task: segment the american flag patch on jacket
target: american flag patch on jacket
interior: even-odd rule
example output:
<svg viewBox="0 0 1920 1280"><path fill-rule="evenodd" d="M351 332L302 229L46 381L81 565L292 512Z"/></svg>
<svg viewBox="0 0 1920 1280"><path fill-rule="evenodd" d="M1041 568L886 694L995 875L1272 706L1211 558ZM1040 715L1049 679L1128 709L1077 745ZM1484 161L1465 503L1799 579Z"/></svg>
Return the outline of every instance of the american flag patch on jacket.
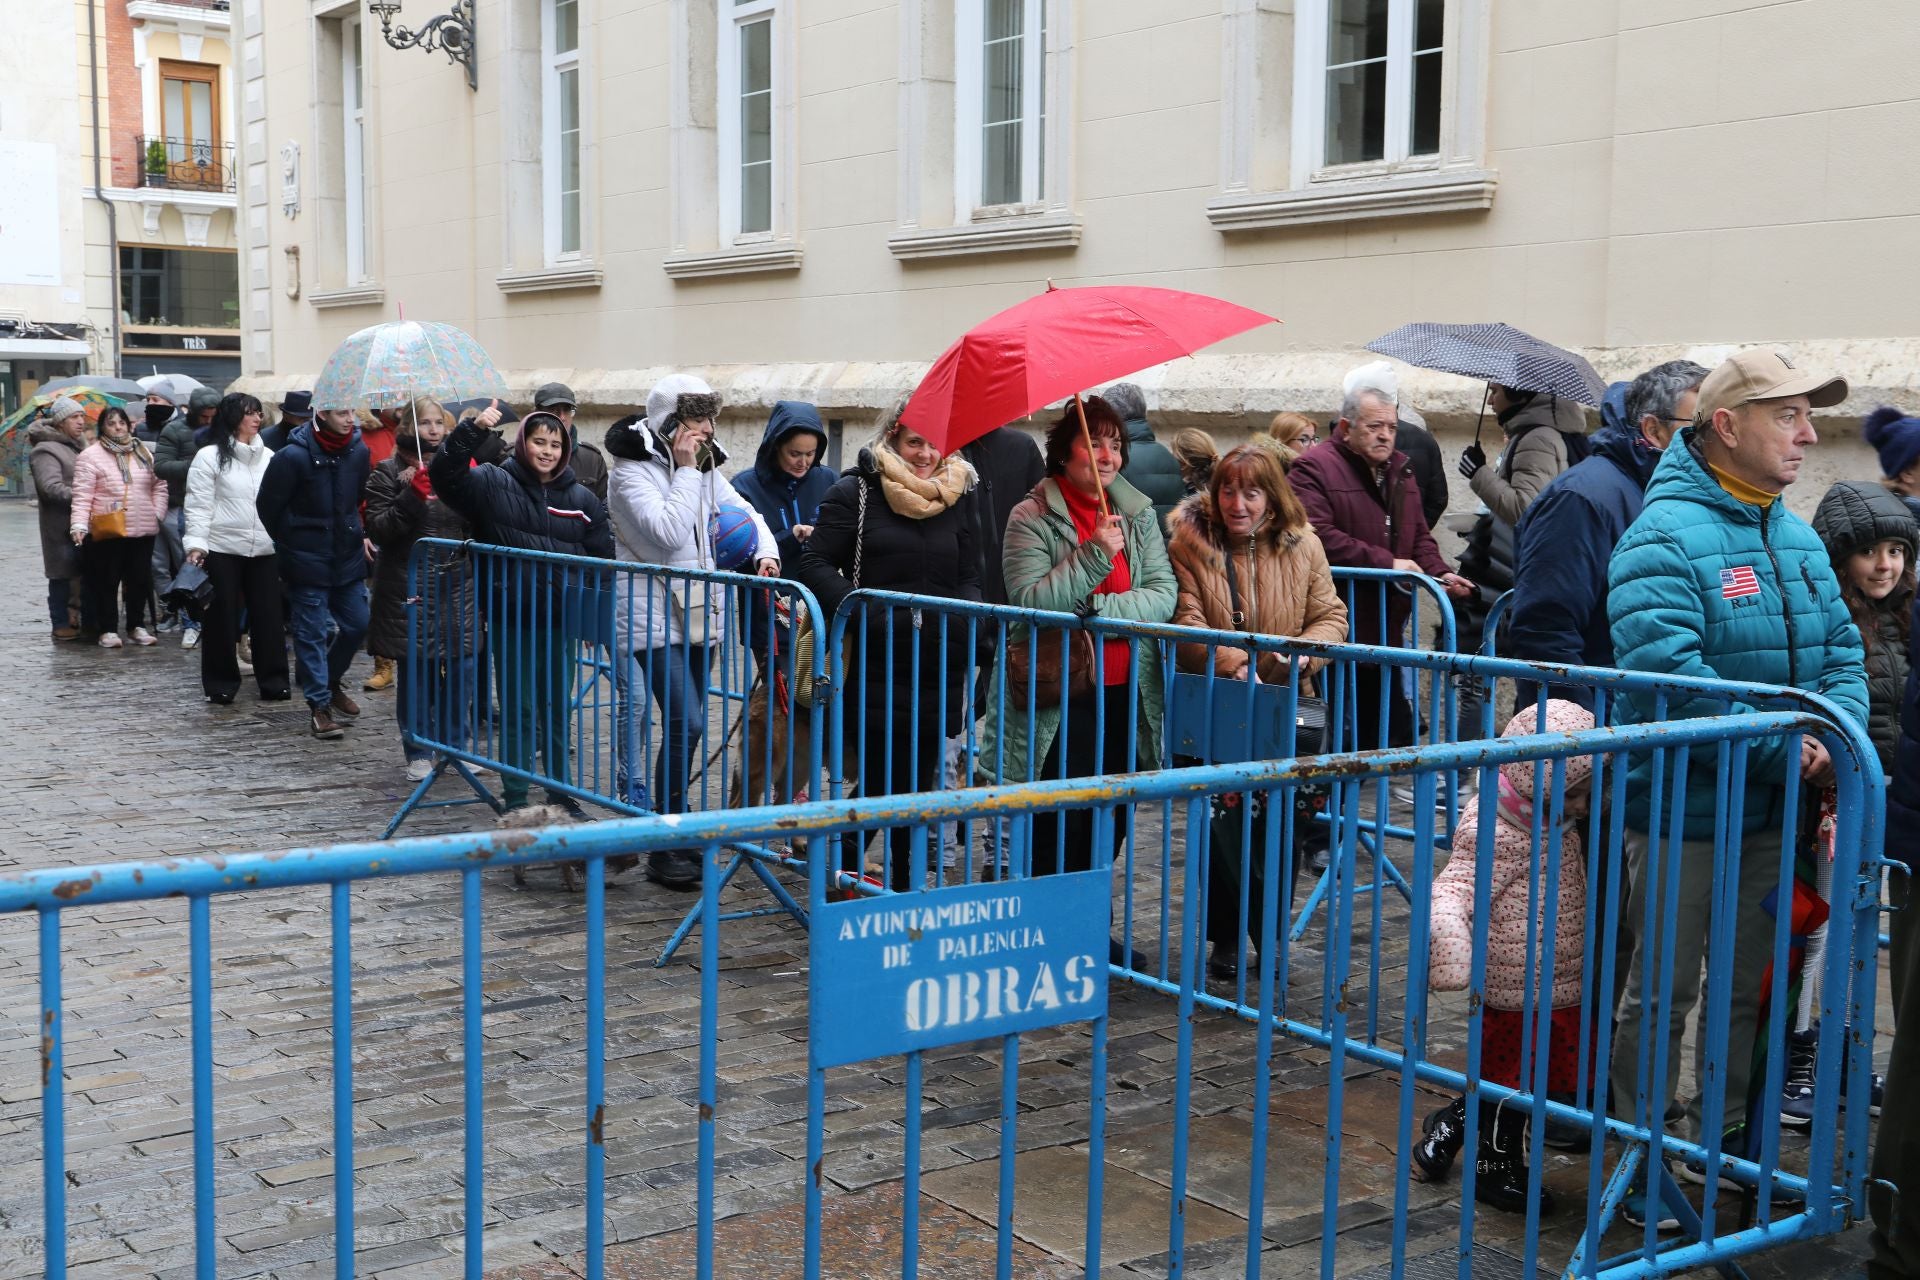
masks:
<svg viewBox="0 0 1920 1280"><path fill-rule="evenodd" d="M1745 566L1720 570L1723 599L1731 599L1759 594L1760 587L1753 569Z"/></svg>

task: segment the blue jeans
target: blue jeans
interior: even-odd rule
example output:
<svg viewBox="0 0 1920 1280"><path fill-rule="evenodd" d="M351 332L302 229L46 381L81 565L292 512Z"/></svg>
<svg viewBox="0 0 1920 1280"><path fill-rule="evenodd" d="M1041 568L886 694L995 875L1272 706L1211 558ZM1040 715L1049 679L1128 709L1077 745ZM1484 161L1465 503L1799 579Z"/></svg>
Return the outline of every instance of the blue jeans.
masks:
<svg viewBox="0 0 1920 1280"><path fill-rule="evenodd" d="M365 638L369 624L369 600L364 582L327 587L288 584L287 595L294 649L298 664L298 676L305 701L316 711L331 704L333 688L339 685Z"/></svg>
<svg viewBox="0 0 1920 1280"><path fill-rule="evenodd" d="M637 690L643 679L658 710L658 718L634 708L624 695L618 702L616 736L620 744L618 778L623 797L630 803L661 813L685 813L691 764L705 734L710 665L709 645L677 645L636 651L625 686ZM651 726L659 724L660 749L656 762L651 803L638 784L637 771L629 768L627 762L636 758L653 735Z"/></svg>
<svg viewBox="0 0 1920 1280"><path fill-rule="evenodd" d="M476 657L470 653L451 658L424 653L396 660L396 719L403 733L409 729L419 736L460 748L469 747L473 710L483 686ZM433 752L425 747L402 741L407 760L432 759ZM417 666L422 674L421 689L414 691L409 673Z"/></svg>

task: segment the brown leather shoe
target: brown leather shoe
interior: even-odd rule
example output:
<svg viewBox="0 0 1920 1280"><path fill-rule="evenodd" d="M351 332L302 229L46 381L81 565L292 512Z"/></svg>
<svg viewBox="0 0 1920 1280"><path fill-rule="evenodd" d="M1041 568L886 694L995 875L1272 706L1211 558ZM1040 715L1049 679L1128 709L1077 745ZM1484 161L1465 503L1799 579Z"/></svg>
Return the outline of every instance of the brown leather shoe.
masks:
<svg viewBox="0 0 1920 1280"><path fill-rule="evenodd" d="M373 674L363 684L363 691L378 692L391 688L396 683L396 665L394 659L376 656Z"/></svg>
<svg viewBox="0 0 1920 1280"><path fill-rule="evenodd" d="M331 691L331 710L335 719L352 721L358 717L362 708L340 688L336 687Z"/></svg>
<svg viewBox="0 0 1920 1280"><path fill-rule="evenodd" d="M52 630L52 638L57 641L74 641L79 639L81 634L79 628L71 626L63 626Z"/></svg>
<svg viewBox="0 0 1920 1280"><path fill-rule="evenodd" d="M335 740L344 737L344 728L332 718L330 707L322 707L311 711L311 732L315 738L323 740Z"/></svg>

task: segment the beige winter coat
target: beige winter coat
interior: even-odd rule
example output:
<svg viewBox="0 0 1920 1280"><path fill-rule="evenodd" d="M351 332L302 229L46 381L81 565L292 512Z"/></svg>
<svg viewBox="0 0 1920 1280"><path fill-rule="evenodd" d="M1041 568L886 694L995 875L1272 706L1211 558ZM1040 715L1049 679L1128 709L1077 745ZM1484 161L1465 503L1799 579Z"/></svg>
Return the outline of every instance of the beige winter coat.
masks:
<svg viewBox="0 0 1920 1280"><path fill-rule="evenodd" d="M1331 643L1344 642L1348 636L1348 612L1334 585L1325 551L1309 523L1283 528L1271 521L1233 551L1245 619L1235 622L1226 570L1225 533L1212 519L1210 494L1203 492L1187 497L1172 514L1169 553L1178 585L1174 624ZM1249 657L1244 649L1224 646L1212 648L1214 675L1238 678ZM1182 671L1207 672L1209 645L1184 642L1177 647L1176 664ZM1261 654L1258 675L1263 682L1286 683L1286 658L1277 653ZM1321 664L1309 663L1309 673Z"/></svg>

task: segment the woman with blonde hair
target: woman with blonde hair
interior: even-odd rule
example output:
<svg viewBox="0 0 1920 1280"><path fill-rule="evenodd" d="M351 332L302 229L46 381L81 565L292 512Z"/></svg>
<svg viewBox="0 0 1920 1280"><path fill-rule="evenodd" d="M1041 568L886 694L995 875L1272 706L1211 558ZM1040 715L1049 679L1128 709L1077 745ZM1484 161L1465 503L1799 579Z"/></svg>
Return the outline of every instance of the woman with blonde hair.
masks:
<svg viewBox="0 0 1920 1280"><path fill-rule="evenodd" d="M972 601L981 599L981 567L975 540L975 471L958 453L946 454L893 413L882 420L881 433L822 498L811 537L803 544L796 578L811 590L828 619L851 592L862 588ZM973 661L965 619L873 607L848 627L848 679L859 682L855 743L848 743L847 769L858 769L861 795L875 797L941 788L946 739L959 731ZM897 891L911 887L911 827L899 827L888 831L888 883Z"/></svg>
<svg viewBox="0 0 1920 1280"><path fill-rule="evenodd" d="M1282 412L1274 415L1262 432L1256 430L1254 437L1256 443L1261 434L1292 451L1296 456L1317 443L1318 425L1310 416L1296 412Z"/></svg>
<svg viewBox="0 0 1920 1280"><path fill-rule="evenodd" d="M1218 450L1213 438L1206 432L1197 428L1184 428L1175 435L1169 446L1179 465L1188 496L1206 489L1211 471L1218 458Z"/></svg>
<svg viewBox="0 0 1920 1280"><path fill-rule="evenodd" d="M1327 643L1342 643L1347 637L1348 614L1333 581L1326 553L1270 451L1252 443L1232 450L1214 466L1208 490L1186 499L1173 515L1169 555L1178 585L1174 624ZM1238 917L1243 861L1251 873L1248 928L1256 940L1261 937L1262 878L1257 861L1242 857L1239 796L1214 798L1207 920L1208 936L1214 947L1209 973L1225 980L1234 976L1241 933ZM1175 666L1183 671L1277 685L1290 682L1294 660L1276 652L1262 653L1255 664L1244 648L1184 642L1176 647ZM1247 850L1264 849L1266 814L1256 807ZM1307 660L1299 675L1310 676L1320 664ZM1299 861L1289 850L1290 875L1297 875Z"/></svg>

